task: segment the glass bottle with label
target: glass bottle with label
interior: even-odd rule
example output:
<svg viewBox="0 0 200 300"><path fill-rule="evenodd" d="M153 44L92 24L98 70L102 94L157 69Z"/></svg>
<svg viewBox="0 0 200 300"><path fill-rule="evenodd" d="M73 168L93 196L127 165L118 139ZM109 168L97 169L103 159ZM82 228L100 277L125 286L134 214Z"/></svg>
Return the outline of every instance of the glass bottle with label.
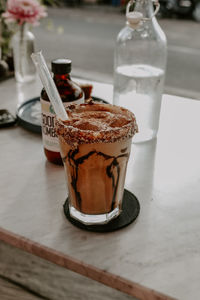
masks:
<svg viewBox="0 0 200 300"><path fill-rule="evenodd" d="M139 132L133 141L136 143L148 141L156 137L159 125L159 119L164 81L167 55L167 44L165 35L158 23L155 16L159 9L159 4L157 0L132 0L127 4L126 19L126 26L119 32L116 43L114 61L114 94L113 103L117 105L123 106L130 110L135 114L138 124ZM155 12L153 5L155 5Z"/></svg>
<svg viewBox="0 0 200 300"><path fill-rule="evenodd" d="M54 74L53 78L57 88L65 107L71 104L80 103L84 103L84 95L82 90L77 84L72 81L70 77L71 67L71 60L67 59L57 59L52 61L51 65L53 74ZM62 161L60 154L58 139L56 134L55 125L55 113L47 95L47 94L44 88L41 93L41 97L42 119L42 134L44 150L47 160L53 163L61 165Z"/></svg>

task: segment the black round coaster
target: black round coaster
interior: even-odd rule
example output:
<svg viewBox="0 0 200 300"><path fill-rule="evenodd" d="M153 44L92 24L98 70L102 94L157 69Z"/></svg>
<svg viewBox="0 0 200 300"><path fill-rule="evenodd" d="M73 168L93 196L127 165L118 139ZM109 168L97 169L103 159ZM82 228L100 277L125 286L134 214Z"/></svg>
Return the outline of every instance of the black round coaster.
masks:
<svg viewBox="0 0 200 300"><path fill-rule="evenodd" d="M64 212L67 219L74 225L82 229L90 231L99 232L109 232L117 230L122 228L128 225L134 221L137 217L139 214L140 209L140 205L138 200L135 196L135 195L125 189L124 192L123 200L122 205L122 211L120 215L116 218L106 224L96 225L87 225L83 224L70 216L68 202L68 197L64 205Z"/></svg>

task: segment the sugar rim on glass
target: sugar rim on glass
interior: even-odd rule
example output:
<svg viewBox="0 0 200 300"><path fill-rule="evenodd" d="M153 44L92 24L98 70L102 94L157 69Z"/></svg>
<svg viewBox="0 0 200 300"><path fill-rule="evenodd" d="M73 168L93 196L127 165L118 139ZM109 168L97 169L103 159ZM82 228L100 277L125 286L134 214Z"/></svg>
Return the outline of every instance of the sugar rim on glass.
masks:
<svg viewBox="0 0 200 300"><path fill-rule="evenodd" d="M88 104L93 106L91 111L95 111L95 107L97 107L98 111L116 113L123 116L127 117L129 121L128 123L119 127L114 127L103 130L102 129L98 130L94 130L82 129L70 125L70 117L69 121L65 121L65 125L61 119L56 119L56 129L57 135L62 137L71 147L75 147L80 144L103 143L111 143L133 137L135 133L138 133L138 128L134 114L128 110L122 107L114 105L108 104L96 103L92 101L91 102L82 104L75 104L71 105L66 109L69 114L77 111L81 109L81 112L87 111Z"/></svg>

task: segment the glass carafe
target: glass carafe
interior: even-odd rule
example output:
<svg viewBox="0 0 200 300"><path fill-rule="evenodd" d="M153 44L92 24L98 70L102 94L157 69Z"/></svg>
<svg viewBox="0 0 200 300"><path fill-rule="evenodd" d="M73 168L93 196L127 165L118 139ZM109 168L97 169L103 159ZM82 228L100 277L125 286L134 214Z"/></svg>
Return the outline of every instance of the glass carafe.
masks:
<svg viewBox="0 0 200 300"><path fill-rule="evenodd" d="M150 140L156 137L159 125L159 119L165 74L167 51L167 44L165 35L158 23L156 19L152 0L137 0L128 2L126 17L127 21L125 27L119 32L116 43L114 61L114 92L113 103L117 105L124 106L130 110L136 115L139 131L133 142L142 142ZM159 4L156 2L156 11L158 10Z"/></svg>

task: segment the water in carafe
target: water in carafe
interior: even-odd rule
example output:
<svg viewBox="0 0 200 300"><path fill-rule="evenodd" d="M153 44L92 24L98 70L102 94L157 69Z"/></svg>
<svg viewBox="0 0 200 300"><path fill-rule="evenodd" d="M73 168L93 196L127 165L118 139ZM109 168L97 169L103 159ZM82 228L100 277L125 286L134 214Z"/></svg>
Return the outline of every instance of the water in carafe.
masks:
<svg viewBox="0 0 200 300"><path fill-rule="evenodd" d="M151 139L155 137L157 133L157 124L159 121L159 116L161 103L160 99L162 94L164 78L164 70L148 65L136 64L130 65L122 65L117 67L114 74L115 78L116 87L114 93L115 105L123 106L134 112L136 116L139 129L139 134L135 136L134 141L139 142L146 140L146 141Z"/></svg>

